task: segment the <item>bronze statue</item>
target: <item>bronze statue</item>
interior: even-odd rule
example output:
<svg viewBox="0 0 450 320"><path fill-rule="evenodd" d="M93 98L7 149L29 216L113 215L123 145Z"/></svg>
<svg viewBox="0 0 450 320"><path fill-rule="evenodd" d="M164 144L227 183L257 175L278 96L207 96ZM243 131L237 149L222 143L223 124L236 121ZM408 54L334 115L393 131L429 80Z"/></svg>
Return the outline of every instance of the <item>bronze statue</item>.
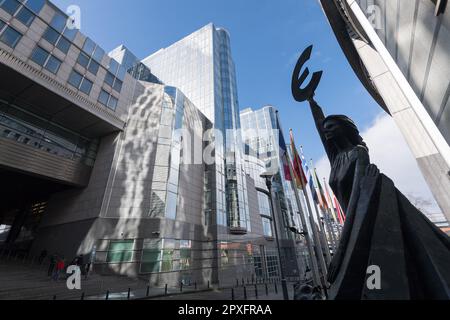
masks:
<svg viewBox="0 0 450 320"><path fill-rule="evenodd" d="M311 54L308 47L306 57L302 55L297 65L293 76L292 87L293 94L298 102L308 101L320 136L331 165L330 184L347 217L338 249L329 267L328 280L330 284L329 299L364 299L402 300L417 299L450 299L450 238L439 229L408 201L389 178L381 173L376 166L370 162L369 151L361 136L355 123L349 118L343 115L325 116L321 108L314 99L314 93L308 85L306 92L299 87L307 76L308 71L300 76L300 71ZM373 287L369 284L373 267L380 271L380 286ZM317 88L318 83L312 86Z"/></svg>

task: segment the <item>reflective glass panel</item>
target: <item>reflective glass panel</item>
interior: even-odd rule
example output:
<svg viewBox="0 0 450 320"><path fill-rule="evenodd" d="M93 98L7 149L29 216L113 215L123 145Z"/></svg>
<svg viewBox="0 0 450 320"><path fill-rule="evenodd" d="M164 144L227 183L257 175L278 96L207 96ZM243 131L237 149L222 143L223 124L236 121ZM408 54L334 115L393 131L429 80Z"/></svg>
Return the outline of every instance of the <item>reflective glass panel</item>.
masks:
<svg viewBox="0 0 450 320"><path fill-rule="evenodd" d="M55 57L51 55L50 56L45 66L46 69L55 74L57 73L60 67L61 63L61 61Z"/></svg>
<svg viewBox="0 0 450 320"><path fill-rule="evenodd" d="M56 12L50 24L53 28L60 32L62 32L64 29L67 23L67 17L63 14L59 12Z"/></svg>
<svg viewBox="0 0 450 320"><path fill-rule="evenodd" d="M86 78L84 78L80 87L80 91L88 95L89 95L93 85L92 81L91 81Z"/></svg>
<svg viewBox="0 0 450 320"><path fill-rule="evenodd" d="M45 63L49 55L49 53L40 47L36 47L31 57L31 60L38 64L42 66L44 66Z"/></svg>
<svg viewBox="0 0 450 320"><path fill-rule="evenodd" d="M73 70L69 78L68 83L72 85L73 86L78 89L82 80L83 77L78 72L74 71Z"/></svg>
<svg viewBox="0 0 450 320"><path fill-rule="evenodd" d="M50 27L48 27L44 35L43 34L43 38L53 45L56 43L60 35L59 33L52 28Z"/></svg>
<svg viewBox="0 0 450 320"><path fill-rule="evenodd" d="M14 0L4 0L3 3L1 3L0 7L11 15L15 15L14 14L17 10L19 8L20 4L18 1Z"/></svg>
<svg viewBox="0 0 450 320"><path fill-rule="evenodd" d="M11 27L7 27L6 29L1 36L0 39L4 43L12 48L16 48L15 47L20 40L22 36L23 35Z"/></svg>
<svg viewBox="0 0 450 320"><path fill-rule="evenodd" d="M29 0L26 2L26 6L33 11L33 12L38 14L42 9L44 5L46 0Z"/></svg>
<svg viewBox="0 0 450 320"><path fill-rule="evenodd" d="M87 67L89 63L89 57L84 53L82 52L81 51L77 61L79 64L85 68L87 68Z"/></svg>
<svg viewBox="0 0 450 320"><path fill-rule="evenodd" d="M16 16L16 20L17 19L25 25L28 26L30 26L33 21L35 16L34 15L31 11L24 7L22 7L22 8Z"/></svg>
<svg viewBox="0 0 450 320"><path fill-rule="evenodd" d="M96 46L96 45L91 39L87 38L84 44L83 49L88 55L92 55Z"/></svg>
<svg viewBox="0 0 450 320"><path fill-rule="evenodd" d="M58 42L57 47L57 48L61 50L63 53L67 53L69 51L71 43L68 40L63 37L62 36Z"/></svg>
<svg viewBox="0 0 450 320"><path fill-rule="evenodd" d="M109 94L104 90L103 89L100 93L98 101L102 104L106 106L107 106L109 98Z"/></svg>

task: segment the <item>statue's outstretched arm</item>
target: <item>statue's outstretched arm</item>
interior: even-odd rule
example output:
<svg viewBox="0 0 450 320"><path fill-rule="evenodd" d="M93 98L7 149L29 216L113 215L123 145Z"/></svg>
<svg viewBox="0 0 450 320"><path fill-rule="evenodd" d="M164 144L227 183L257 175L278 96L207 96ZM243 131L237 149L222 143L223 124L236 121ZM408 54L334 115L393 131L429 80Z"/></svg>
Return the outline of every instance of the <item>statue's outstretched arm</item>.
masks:
<svg viewBox="0 0 450 320"><path fill-rule="evenodd" d="M310 98L309 101L311 109L312 114L316 125L317 130L319 134L328 157L331 163L334 158L334 153L329 143L325 137L323 123L325 119L325 117L324 113L322 109L314 99L315 98Z"/></svg>

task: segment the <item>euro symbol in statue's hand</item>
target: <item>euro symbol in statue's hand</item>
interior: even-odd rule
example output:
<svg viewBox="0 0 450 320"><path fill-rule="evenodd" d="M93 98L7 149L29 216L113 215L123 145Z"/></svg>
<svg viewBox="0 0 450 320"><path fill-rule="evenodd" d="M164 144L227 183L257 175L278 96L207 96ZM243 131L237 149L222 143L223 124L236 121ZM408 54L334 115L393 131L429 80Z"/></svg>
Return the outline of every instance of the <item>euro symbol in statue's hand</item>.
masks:
<svg viewBox="0 0 450 320"><path fill-rule="evenodd" d="M321 71L313 73L312 78L310 82L306 87L302 89L301 87L303 83L309 75L311 73L307 67L304 71L300 77L300 73L305 63L310 59L313 47L312 44L304 51L300 57L294 70L292 81L292 92L293 96L296 101L301 102L312 100L315 94L315 91L319 85L323 72Z"/></svg>

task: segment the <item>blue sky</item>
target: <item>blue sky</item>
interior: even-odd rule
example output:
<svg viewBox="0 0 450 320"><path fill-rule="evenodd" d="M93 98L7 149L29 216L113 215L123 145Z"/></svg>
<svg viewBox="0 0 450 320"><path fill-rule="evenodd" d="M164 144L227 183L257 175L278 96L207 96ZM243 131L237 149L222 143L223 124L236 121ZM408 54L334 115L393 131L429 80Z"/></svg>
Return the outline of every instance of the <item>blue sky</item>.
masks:
<svg viewBox="0 0 450 320"><path fill-rule="evenodd" d="M299 55L309 44L315 44L314 55L309 65L312 72L321 69L325 72L316 98L328 114L346 114L353 118L362 130L370 126L374 120L382 111L365 90L354 74L346 60L316 0L229 0L225 1L211 0L131 0L127 1L109 0L54 0L53 2L65 11L68 6L75 4L81 7L81 31L90 37L108 51L123 43L139 57L143 58L163 47L166 47L210 22L227 29L231 35L232 52L236 64L238 89L241 110L247 107L257 109L268 103L276 106L280 111L286 137L290 128L294 129L297 144L304 145L306 156L319 160L324 152L314 126L308 105L295 102L291 96L290 85L292 71Z"/></svg>

